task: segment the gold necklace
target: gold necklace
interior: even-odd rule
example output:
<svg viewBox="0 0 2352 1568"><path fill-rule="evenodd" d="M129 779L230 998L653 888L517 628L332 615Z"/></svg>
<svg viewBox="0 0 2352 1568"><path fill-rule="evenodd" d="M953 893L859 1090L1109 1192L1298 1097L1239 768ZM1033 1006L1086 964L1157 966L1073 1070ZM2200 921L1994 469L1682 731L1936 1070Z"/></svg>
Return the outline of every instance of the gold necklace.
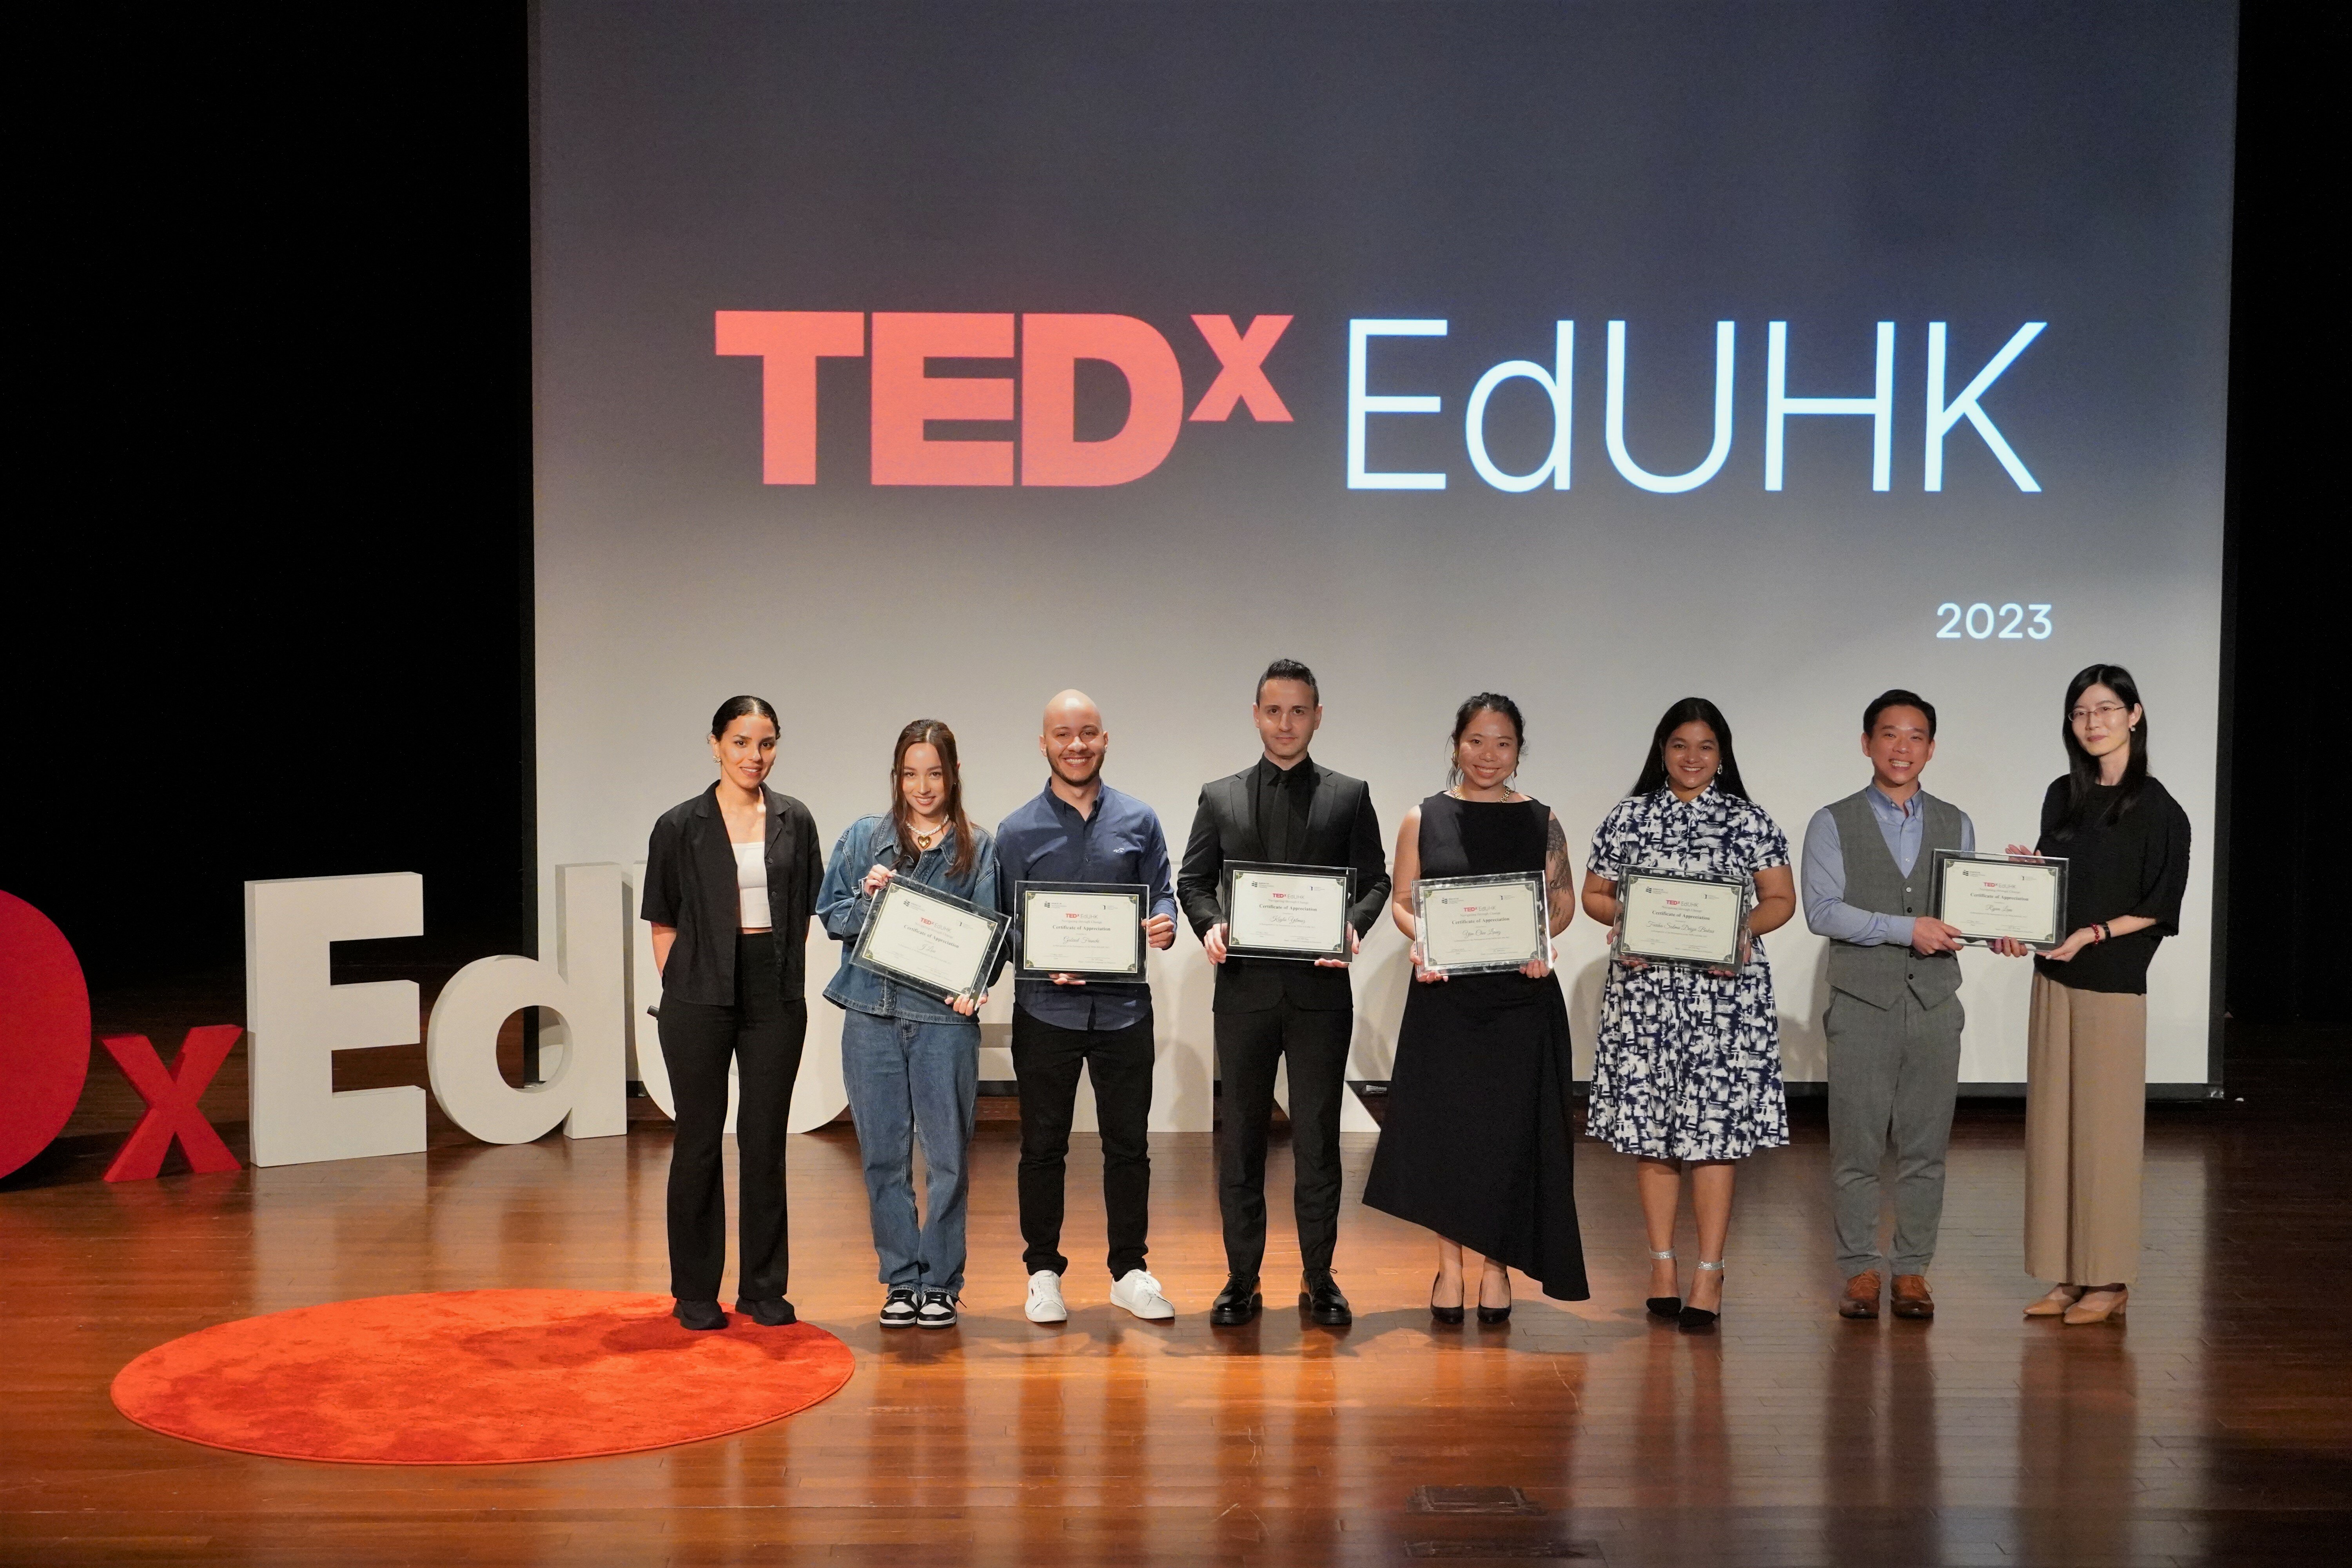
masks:
<svg viewBox="0 0 2352 1568"><path fill-rule="evenodd" d="M919 850L927 851L939 842L947 829L947 824L943 822L928 834L915 829L910 821L909 830Z"/></svg>

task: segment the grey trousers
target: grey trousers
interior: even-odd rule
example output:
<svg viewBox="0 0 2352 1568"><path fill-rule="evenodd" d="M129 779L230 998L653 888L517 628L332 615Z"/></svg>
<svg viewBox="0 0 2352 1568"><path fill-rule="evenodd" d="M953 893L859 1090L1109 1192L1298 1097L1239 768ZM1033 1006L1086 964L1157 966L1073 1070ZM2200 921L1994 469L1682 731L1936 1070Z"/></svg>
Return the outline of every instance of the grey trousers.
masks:
<svg viewBox="0 0 2352 1568"><path fill-rule="evenodd" d="M1890 1150L1895 1161L1894 1193L1895 1226L1889 1272L1924 1275L1934 1257L1944 1198L1947 1154L1955 1104L1964 1010L1957 994L1929 1010L1906 989L1895 1007L1884 1010L1843 993L1834 993L1824 1020L1828 1041L1828 1110L1836 1230L1841 1272L1848 1277L1880 1267L1881 1171Z"/></svg>

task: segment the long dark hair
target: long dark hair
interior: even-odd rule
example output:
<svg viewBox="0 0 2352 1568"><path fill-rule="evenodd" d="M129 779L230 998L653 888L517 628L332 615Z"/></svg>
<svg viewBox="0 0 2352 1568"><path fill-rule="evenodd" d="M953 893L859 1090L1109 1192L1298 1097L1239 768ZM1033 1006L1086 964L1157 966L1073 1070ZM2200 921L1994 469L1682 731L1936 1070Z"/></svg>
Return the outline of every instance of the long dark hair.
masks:
<svg viewBox="0 0 2352 1568"><path fill-rule="evenodd" d="M1704 723L1712 731L1718 743L1720 765L1713 783L1719 791L1744 800L1749 799L1737 763L1731 729L1718 708L1710 700L1698 697L1686 697L1671 705L1657 723L1644 764L1631 793L1634 798L1646 797L1666 784L1667 773L1662 750L1674 732L1683 725L1694 721Z"/></svg>
<svg viewBox="0 0 2352 1568"><path fill-rule="evenodd" d="M1512 724L1517 742L1524 754L1524 721L1517 704L1507 695L1482 690L1466 699L1458 708L1449 745L1448 786L1453 787L1460 785L1464 776L1458 765L1458 748L1464 734L1480 711L1492 711L1505 718Z"/></svg>
<svg viewBox="0 0 2352 1568"><path fill-rule="evenodd" d="M2089 824L2095 790L2100 784L2101 763L2085 750L2074 732L2071 715L2085 691L2097 685L2109 688L2126 709L2141 708L2141 718L2126 741L2129 755L2116 795L2105 809L2104 821L2112 824L2136 805L2147 783L2148 723L2134 677L2122 666L2095 663L2079 671L2069 682L2062 715L2062 734L2068 761L2068 810L2065 819L2053 837L2064 838Z"/></svg>
<svg viewBox="0 0 2352 1568"><path fill-rule="evenodd" d="M946 818L955 836L955 845L950 873L960 878L969 874L976 857L974 836L964 811L957 741L948 724L934 719L919 719L906 725L897 740L890 769L890 813L896 834L901 867L911 867L920 858L900 780L906 752L915 744L930 744L938 751L946 778Z"/></svg>

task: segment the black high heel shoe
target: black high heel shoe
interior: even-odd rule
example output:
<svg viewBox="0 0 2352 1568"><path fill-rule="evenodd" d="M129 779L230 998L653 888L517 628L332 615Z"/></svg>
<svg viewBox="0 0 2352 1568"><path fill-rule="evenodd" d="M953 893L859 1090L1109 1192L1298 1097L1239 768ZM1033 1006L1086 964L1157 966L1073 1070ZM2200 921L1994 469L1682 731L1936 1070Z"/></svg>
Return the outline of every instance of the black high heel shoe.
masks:
<svg viewBox="0 0 2352 1568"><path fill-rule="evenodd" d="M1482 1300L1476 1309L1477 1321L1483 1325L1491 1326L1502 1324L1509 1319L1512 1310L1511 1304L1507 1303L1498 1308L1487 1307ZM1507 1290L1509 1281L1506 1274L1506 1285ZM1483 1299L1483 1276L1481 1293Z"/></svg>
<svg viewBox="0 0 2352 1568"><path fill-rule="evenodd" d="M1651 1316L1669 1320L1677 1319L1683 1309L1682 1299L1678 1296L1650 1297L1645 1300L1645 1310ZM1650 1255L1654 1261L1674 1261L1676 1256L1673 1250L1661 1252L1652 1251Z"/></svg>
<svg viewBox="0 0 2352 1568"><path fill-rule="evenodd" d="M1437 1287L1442 1279L1442 1272L1433 1279L1430 1309L1433 1318L1438 1323L1449 1326L1458 1326L1465 1321L1465 1313L1462 1306L1444 1307L1435 1303L1434 1297Z"/></svg>
<svg viewBox="0 0 2352 1568"><path fill-rule="evenodd" d="M1678 1329L1685 1332L1703 1332L1712 1330L1719 1321L1721 1312L1685 1305L1680 1311L1677 1321ZM1696 1265L1700 1270L1721 1272L1725 1268L1725 1261L1719 1260L1710 1263L1703 1259Z"/></svg>

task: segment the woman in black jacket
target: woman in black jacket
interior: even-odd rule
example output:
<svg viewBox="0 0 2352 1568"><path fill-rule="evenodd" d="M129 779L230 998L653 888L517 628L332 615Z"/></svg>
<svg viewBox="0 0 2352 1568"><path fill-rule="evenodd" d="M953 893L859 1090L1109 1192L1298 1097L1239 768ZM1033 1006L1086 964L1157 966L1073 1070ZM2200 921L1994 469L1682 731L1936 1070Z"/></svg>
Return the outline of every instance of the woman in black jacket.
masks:
<svg viewBox="0 0 2352 1568"><path fill-rule="evenodd" d="M783 1140L804 1037L803 946L823 870L818 834L804 805L765 787L779 734L775 710L758 697L738 695L720 706L712 721L709 745L720 776L711 788L662 815L649 842L641 913L653 926L654 956L662 979L658 1037L675 1096L676 1129L667 1190L667 1229L676 1316L688 1329L720 1329L729 1322L718 1301L724 1262L726 1217L719 1149L729 1103L730 1058L740 1080L738 1138L741 1207L737 1309L767 1326L792 1323L796 1316L785 1294L789 1266Z"/></svg>

